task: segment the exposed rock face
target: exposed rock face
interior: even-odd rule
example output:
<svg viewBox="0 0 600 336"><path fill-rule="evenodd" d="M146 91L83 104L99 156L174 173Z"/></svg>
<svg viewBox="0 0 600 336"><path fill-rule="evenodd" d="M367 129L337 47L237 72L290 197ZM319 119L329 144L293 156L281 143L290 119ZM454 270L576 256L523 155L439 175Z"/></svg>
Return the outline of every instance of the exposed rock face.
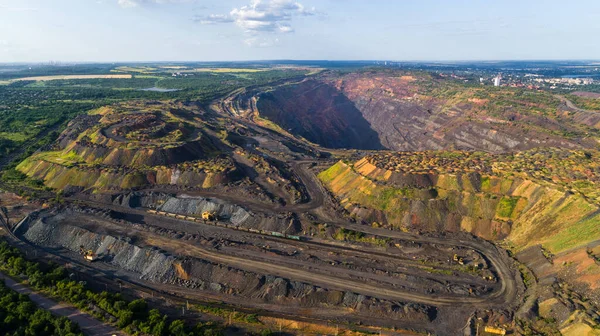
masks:
<svg viewBox="0 0 600 336"><path fill-rule="evenodd" d="M281 88L275 91L262 94L257 104L261 115L277 123L282 127L311 141L326 147L337 148L383 149L376 132L371 127L354 104L345 96L327 83L310 80L293 86Z"/></svg>
<svg viewBox="0 0 600 336"><path fill-rule="evenodd" d="M110 235L93 232L77 226L64 224L66 216L74 215L68 211L59 214L44 213L38 219L22 225L16 232L33 243L50 248L64 248L76 252L83 246L85 250L90 249L100 258L99 262L106 262L117 268L136 274L140 279L152 282L186 287L228 296L240 297L255 303L271 303L296 307L352 310L362 315L377 316L384 314L387 318L401 320L405 319L418 322L429 322L436 318L436 309L425 305L395 302L373 298L350 292L328 289L306 283L283 278L267 274L259 274L197 258L179 258L152 247L141 247L134 244L127 238L120 238Z"/></svg>
<svg viewBox="0 0 600 336"><path fill-rule="evenodd" d="M290 132L326 147L335 148L378 149L382 147L399 151L442 150L479 150L496 153L551 146L574 149L595 147L596 143L588 138L587 131L591 127L595 127L597 118L590 114L566 112L545 101L553 99L540 94L540 104L516 98L501 103L503 110L490 112L486 104L497 103L484 99L477 98L477 93L466 88L457 88L447 83L440 84L454 94L428 92L431 86L437 85L434 79L416 76L400 76L396 73L386 73L357 73L306 81L296 85L286 85L261 95L257 105L260 115L271 120ZM551 119L536 110L543 108L566 119Z"/></svg>

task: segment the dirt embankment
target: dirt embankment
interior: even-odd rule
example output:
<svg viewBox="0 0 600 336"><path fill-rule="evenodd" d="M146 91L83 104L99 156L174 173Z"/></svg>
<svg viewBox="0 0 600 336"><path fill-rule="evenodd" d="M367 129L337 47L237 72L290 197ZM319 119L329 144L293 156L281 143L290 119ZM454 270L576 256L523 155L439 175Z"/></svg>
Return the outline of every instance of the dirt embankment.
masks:
<svg viewBox="0 0 600 336"><path fill-rule="evenodd" d="M208 198L183 195L175 196L163 193L153 192L136 192L132 193L115 195L112 199L112 203L117 205L134 208L149 209L154 209L168 213L192 216L199 219L205 211L214 214L217 220L237 228L253 229L278 232L289 234L297 234L302 231L302 227L295 215L291 214L270 215L253 212L246 209L238 205L232 204L216 198Z"/></svg>

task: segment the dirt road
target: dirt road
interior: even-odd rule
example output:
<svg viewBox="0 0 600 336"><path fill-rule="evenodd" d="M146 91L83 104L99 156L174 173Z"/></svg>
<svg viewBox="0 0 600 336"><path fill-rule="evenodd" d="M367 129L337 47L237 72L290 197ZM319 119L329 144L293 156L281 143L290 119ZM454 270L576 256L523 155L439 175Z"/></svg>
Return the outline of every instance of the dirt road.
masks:
<svg viewBox="0 0 600 336"><path fill-rule="evenodd" d="M572 101L565 97L561 95L555 95L555 97L561 100L568 108L579 112L590 113L600 113L599 111L588 110L577 107Z"/></svg>
<svg viewBox="0 0 600 336"><path fill-rule="evenodd" d="M79 325L81 329L86 335L95 336L125 335L114 328L94 318L88 314L79 310L73 306L63 303L59 303L48 298L34 291L28 287L15 281L1 273L0 274L0 279L3 280L8 287L22 294L28 295L30 299L40 307L51 312L52 314L66 317Z"/></svg>

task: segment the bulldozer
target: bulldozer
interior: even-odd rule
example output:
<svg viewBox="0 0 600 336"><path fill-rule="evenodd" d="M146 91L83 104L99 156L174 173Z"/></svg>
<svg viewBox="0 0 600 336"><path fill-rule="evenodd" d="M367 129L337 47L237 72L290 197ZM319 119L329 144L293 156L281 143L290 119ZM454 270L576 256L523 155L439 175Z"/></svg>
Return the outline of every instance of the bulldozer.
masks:
<svg viewBox="0 0 600 336"><path fill-rule="evenodd" d="M202 219L205 221L212 221L216 220L216 216L214 212L212 212L206 211L202 213Z"/></svg>

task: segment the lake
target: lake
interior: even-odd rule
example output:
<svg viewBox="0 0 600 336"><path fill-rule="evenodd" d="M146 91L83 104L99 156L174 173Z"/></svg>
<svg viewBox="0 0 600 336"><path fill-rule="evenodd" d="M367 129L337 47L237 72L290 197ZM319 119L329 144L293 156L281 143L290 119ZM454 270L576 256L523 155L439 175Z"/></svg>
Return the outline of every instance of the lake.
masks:
<svg viewBox="0 0 600 336"><path fill-rule="evenodd" d="M152 88L140 89L142 91L162 92L173 92L181 90L179 89L169 89L153 87Z"/></svg>

